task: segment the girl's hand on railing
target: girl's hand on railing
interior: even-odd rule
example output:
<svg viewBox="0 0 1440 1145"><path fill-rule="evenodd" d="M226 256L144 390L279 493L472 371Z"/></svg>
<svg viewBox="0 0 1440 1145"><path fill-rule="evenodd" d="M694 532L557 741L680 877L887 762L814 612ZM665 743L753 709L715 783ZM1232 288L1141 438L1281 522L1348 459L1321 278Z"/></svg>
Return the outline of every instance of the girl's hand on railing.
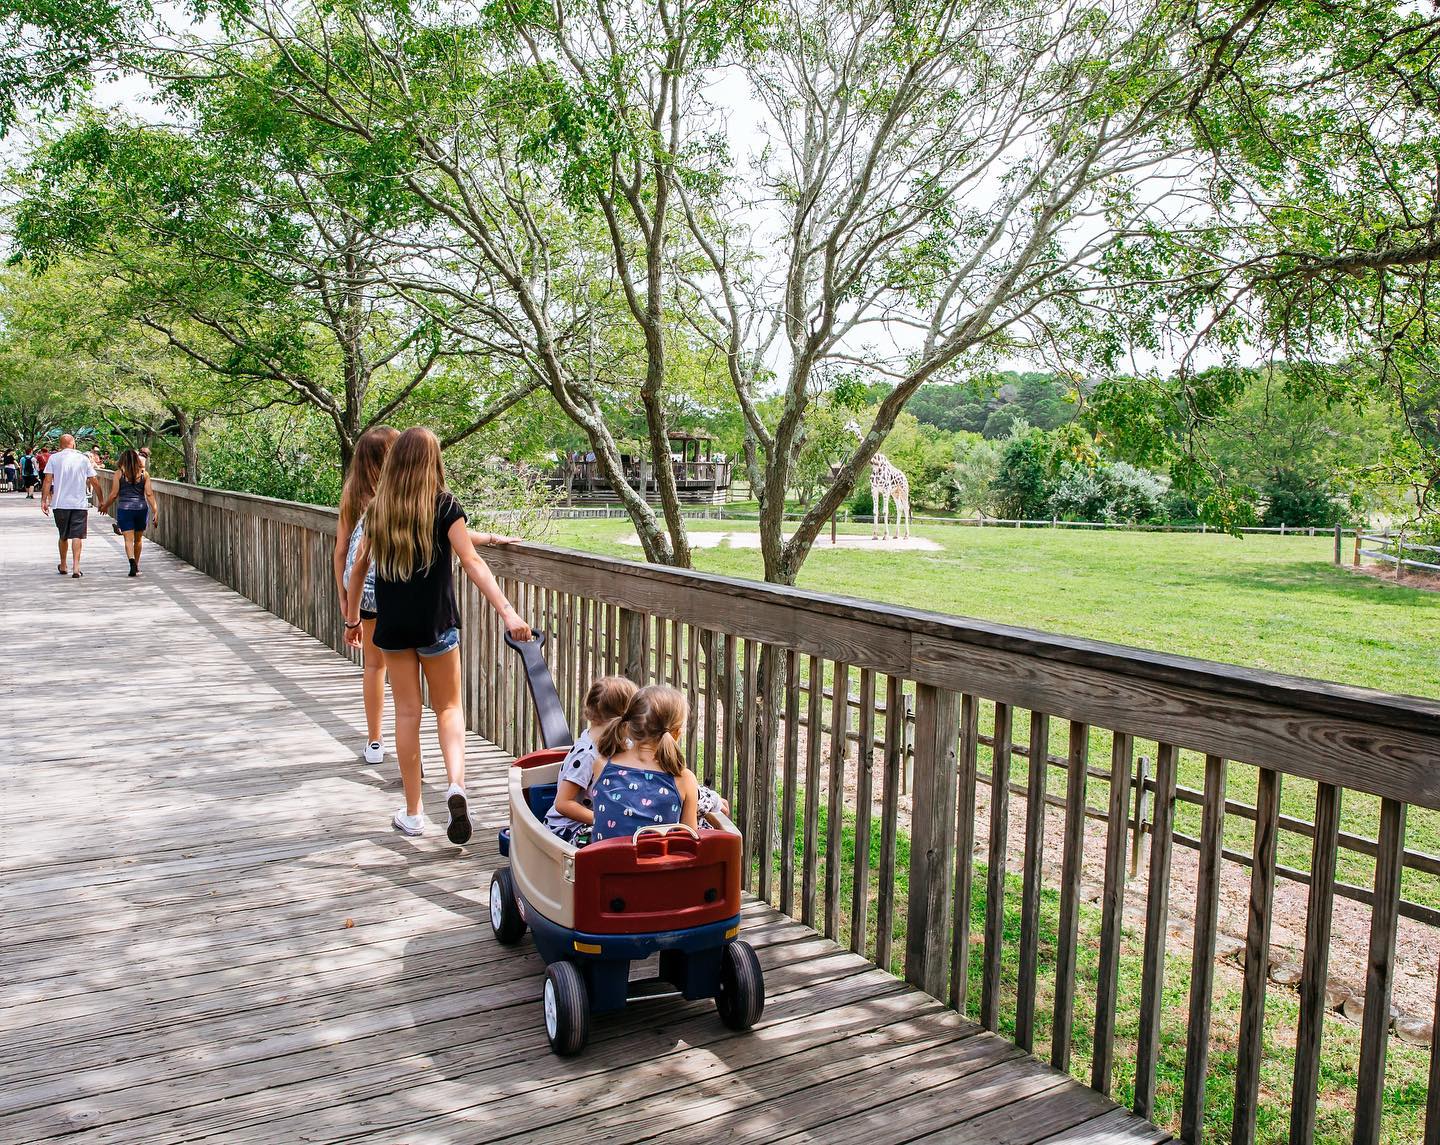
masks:
<svg viewBox="0 0 1440 1145"><path fill-rule="evenodd" d="M492 547L509 545L522 542L522 538L492 533L487 533L471 530L470 535L472 543L479 547Z"/></svg>
<svg viewBox="0 0 1440 1145"><path fill-rule="evenodd" d="M532 639L532 627L511 607L502 616L506 629L510 636L518 642L527 642Z"/></svg>

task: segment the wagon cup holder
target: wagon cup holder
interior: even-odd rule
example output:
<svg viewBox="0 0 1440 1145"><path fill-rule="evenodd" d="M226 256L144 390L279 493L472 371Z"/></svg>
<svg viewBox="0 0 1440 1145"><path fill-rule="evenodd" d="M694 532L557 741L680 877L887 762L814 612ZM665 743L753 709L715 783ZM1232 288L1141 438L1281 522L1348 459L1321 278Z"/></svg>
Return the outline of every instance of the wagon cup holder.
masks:
<svg viewBox="0 0 1440 1145"><path fill-rule="evenodd" d="M632 841L639 861L696 856L699 852L700 838L698 831L684 824L654 824L640 827L634 834Z"/></svg>

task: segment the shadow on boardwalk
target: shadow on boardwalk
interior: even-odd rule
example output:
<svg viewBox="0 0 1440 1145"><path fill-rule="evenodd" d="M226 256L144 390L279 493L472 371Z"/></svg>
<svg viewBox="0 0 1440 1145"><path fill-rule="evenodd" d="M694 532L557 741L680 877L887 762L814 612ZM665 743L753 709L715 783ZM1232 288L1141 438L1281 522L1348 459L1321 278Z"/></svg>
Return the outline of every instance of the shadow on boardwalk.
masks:
<svg viewBox="0 0 1440 1145"><path fill-rule="evenodd" d="M599 1022L586 1056L562 1063L545 1048L538 1003L540 963L530 946L503 950L490 939L485 902L507 756L471 736L470 787L482 825L471 848L452 848L440 834L403 840L387 827L400 795L392 764L370 769L356 755L363 739L357 669L298 631L155 548L133 581L109 527L92 528L82 581L54 574L54 531L30 501L0 495L0 650L22 672L0 675L0 738L3 743L3 934L0 962L0 1141L21 1142L81 1133L85 1142L391 1140L419 1141L691 1139L721 1128L727 1141L825 1140L1152 1141L1163 1136L798 924L758 904L747 907L746 931L765 963L769 1001L761 1027L748 1036L726 1032L708 1005L654 1004Z"/></svg>

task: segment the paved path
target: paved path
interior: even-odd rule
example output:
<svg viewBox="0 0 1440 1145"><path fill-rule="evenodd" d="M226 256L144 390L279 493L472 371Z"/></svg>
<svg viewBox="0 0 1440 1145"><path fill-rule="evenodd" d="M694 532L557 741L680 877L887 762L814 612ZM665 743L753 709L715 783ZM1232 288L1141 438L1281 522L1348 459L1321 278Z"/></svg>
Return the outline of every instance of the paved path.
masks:
<svg viewBox="0 0 1440 1145"><path fill-rule="evenodd" d="M357 757L363 734L357 670L312 639L155 548L140 579L129 580L119 538L93 527L80 581L55 575L54 529L30 501L0 494L0 1101L0 1142L12 1143L71 1135L84 1142L480 1141L860 1141L1151 1142L1164 1136L810 931L758 904L747 907L746 929L765 966L769 999L761 1026L747 1036L726 1032L708 1004L653 1003L598 1022L587 1055L562 1064L545 1048L538 1001L541 965L531 946L503 950L490 937L485 906L506 756L472 736L470 785L483 825L469 849L397 836L387 822L401 795L393 763L371 769ZM441 789L429 787L426 802L441 817Z"/></svg>

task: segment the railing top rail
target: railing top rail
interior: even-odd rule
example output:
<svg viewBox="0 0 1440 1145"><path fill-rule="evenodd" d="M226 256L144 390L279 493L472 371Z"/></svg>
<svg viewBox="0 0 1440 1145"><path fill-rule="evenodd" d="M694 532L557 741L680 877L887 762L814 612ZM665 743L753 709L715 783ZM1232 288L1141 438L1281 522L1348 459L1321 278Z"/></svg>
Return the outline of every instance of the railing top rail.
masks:
<svg viewBox="0 0 1440 1145"><path fill-rule="evenodd" d="M499 573L630 608L1057 715L1427 806L1440 808L1440 702L992 622L688 570L649 565L537 544L525 544L487 551L487 559ZM163 493L311 527L334 535L336 510L158 481Z"/></svg>
<svg viewBox="0 0 1440 1145"><path fill-rule="evenodd" d="M1440 701L1117 644L840 595L690 570L640 563L530 542L512 551L539 555L562 566L595 568L603 578L636 577L656 583L716 592L738 599L767 601L800 611L863 622L889 631L942 638L1022 655L1109 669L1122 667L1140 677L1166 683L1198 685L1223 694L1264 699L1324 713L1376 719L1392 725L1397 720L1429 734L1440 735ZM507 562L507 549L486 553L487 560ZM743 615L733 618L744 626Z"/></svg>

